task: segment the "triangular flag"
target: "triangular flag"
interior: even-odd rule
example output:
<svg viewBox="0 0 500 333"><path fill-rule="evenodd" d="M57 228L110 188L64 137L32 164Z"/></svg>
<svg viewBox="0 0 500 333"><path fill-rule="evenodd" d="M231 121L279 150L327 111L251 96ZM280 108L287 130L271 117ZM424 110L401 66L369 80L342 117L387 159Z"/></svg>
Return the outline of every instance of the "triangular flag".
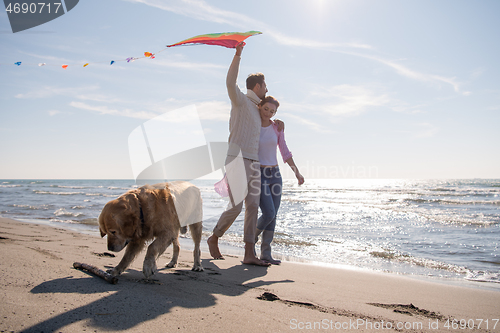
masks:
<svg viewBox="0 0 500 333"><path fill-rule="evenodd" d="M38 66L41 66L39 67L44 66L47 64L45 63L39 63Z"/></svg>
<svg viewBox="0 0 500 333"><path fill-rule="evenodd" d="M89 65L89 63L87 63L82 66L85 67Z"/></svg>
<svg viewBox="0 0 500 333"><path fill-rule="evenodd" d="M20 66L22 62L16 62L15 65Z"/></svg>
<svg viewBox="0 0 500 333"><path fill-rule="evenodd" d="M67 69L68 65L64 64L66 65L62 65L63 70L64 69Z"/></svg>
<svg viewBox="0 0 500 333"><path fill-rule="evenodd" d="M113 65L115 62L113 59L110 64L111 65Z"/></svg>

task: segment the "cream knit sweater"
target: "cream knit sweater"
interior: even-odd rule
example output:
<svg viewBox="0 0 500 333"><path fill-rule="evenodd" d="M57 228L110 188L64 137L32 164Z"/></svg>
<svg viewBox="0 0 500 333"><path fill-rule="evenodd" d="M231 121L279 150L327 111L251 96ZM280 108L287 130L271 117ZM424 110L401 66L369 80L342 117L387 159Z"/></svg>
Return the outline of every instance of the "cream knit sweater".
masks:
<svg viewBox="0 0 500 333"><path fill-rule="evenodd" d="M237 84L237 79L241 57L235 55L228 71L226 82L229 97L231 101L231 109L229 125L229 129L230 133L228 141L229 145L228 152L228 156L238 156L240 150L244 158L256 161L259 160L258 155L261 121L260 114L257 106L261 99L251 90L248 90L246 95L240 90Z"/></svg>

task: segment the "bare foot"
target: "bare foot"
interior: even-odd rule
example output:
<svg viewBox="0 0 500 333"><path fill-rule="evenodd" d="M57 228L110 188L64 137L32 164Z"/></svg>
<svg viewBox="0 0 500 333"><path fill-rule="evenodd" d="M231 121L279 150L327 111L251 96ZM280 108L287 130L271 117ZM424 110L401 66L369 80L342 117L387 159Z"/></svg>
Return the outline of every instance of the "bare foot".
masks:
<svg viewBox="0 0 500 333"><path fill-rule="evenodd" d="M214 259L219 260L224 260L224 258L220 252L218 245L218 237L214 235L211 235L207 240L207 242L209 249L210 254Z"/></svg>
<svg viewBox="0 0 500 333"><path fill-rule="evenodd" d="M271 266L271 263L267 262L261 260L256 257L252 257L254 258L244 258L243 262L241 263L248 265L254 265L267 267Z"/></svg>
<svg viewBox="0 0 500 333"><path fill-rule="evenodd" d="M243 261L243 264L254 265L269 267L271 264L266 262L259 259L255 256L255 244L253 243L245 242L245 253Z"/></svg>

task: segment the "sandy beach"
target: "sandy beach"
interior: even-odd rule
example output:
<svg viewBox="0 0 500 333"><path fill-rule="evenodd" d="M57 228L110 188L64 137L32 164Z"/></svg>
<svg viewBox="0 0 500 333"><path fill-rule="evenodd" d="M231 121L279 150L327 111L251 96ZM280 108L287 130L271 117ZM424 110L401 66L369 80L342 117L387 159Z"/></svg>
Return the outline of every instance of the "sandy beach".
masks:
<svg viewBox="0 0 500 333"><path fill-rule="evenodd" d="M0 218L0 246L2 255L0 260L1 298L0 332L90 332L113 331L142 332L200 331L209 329L220 332L351 331L370 332L375 331L444 332L461 330L465 325L478 331L500 331L500 292L419 280L393 274L315 266L310 264L285 262L281 265L268 268L242 265L242 257L227 255L225 260L211 260L207 252L202 253L203 272L191 272L193 256L188 250L182 250L178 267L171 269L164 268L171 254L171 247L158 260L159 271L148 281L142 275L143 252L114 285L90 274L73 268L73 262L83 262L105 269L115 266L124 253L114 253L115 257L109 256L105 240L98 237L43 225L31 224Z"/></svg>

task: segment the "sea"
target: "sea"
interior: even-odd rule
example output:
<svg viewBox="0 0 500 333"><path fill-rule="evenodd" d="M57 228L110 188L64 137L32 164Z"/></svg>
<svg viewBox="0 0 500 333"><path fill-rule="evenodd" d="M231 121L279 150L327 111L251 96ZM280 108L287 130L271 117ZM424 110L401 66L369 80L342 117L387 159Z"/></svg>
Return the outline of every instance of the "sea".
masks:
<svg viewBox="0 0 500 333"><path fill-rule="evenodd" d="M311 179L299 187L295 180L284 180L281 206L279 211L273 248L273 255L284 260L357 269L386 272L441 281L464 281L468 284L484 284L500 290L500 179L418 180L356 179ZM98 236L98 216L105 203L138 186L134 180L0 180L0 216L26 222L44 224ZM204 214L204 241L209 236L220 215L226 209L228 201L217 194L214 189L215 180L198 180L190 181L199 187L202 194ZM237 252L243 248L243 211L220 242L223 252L233 249Z"/></svg>

